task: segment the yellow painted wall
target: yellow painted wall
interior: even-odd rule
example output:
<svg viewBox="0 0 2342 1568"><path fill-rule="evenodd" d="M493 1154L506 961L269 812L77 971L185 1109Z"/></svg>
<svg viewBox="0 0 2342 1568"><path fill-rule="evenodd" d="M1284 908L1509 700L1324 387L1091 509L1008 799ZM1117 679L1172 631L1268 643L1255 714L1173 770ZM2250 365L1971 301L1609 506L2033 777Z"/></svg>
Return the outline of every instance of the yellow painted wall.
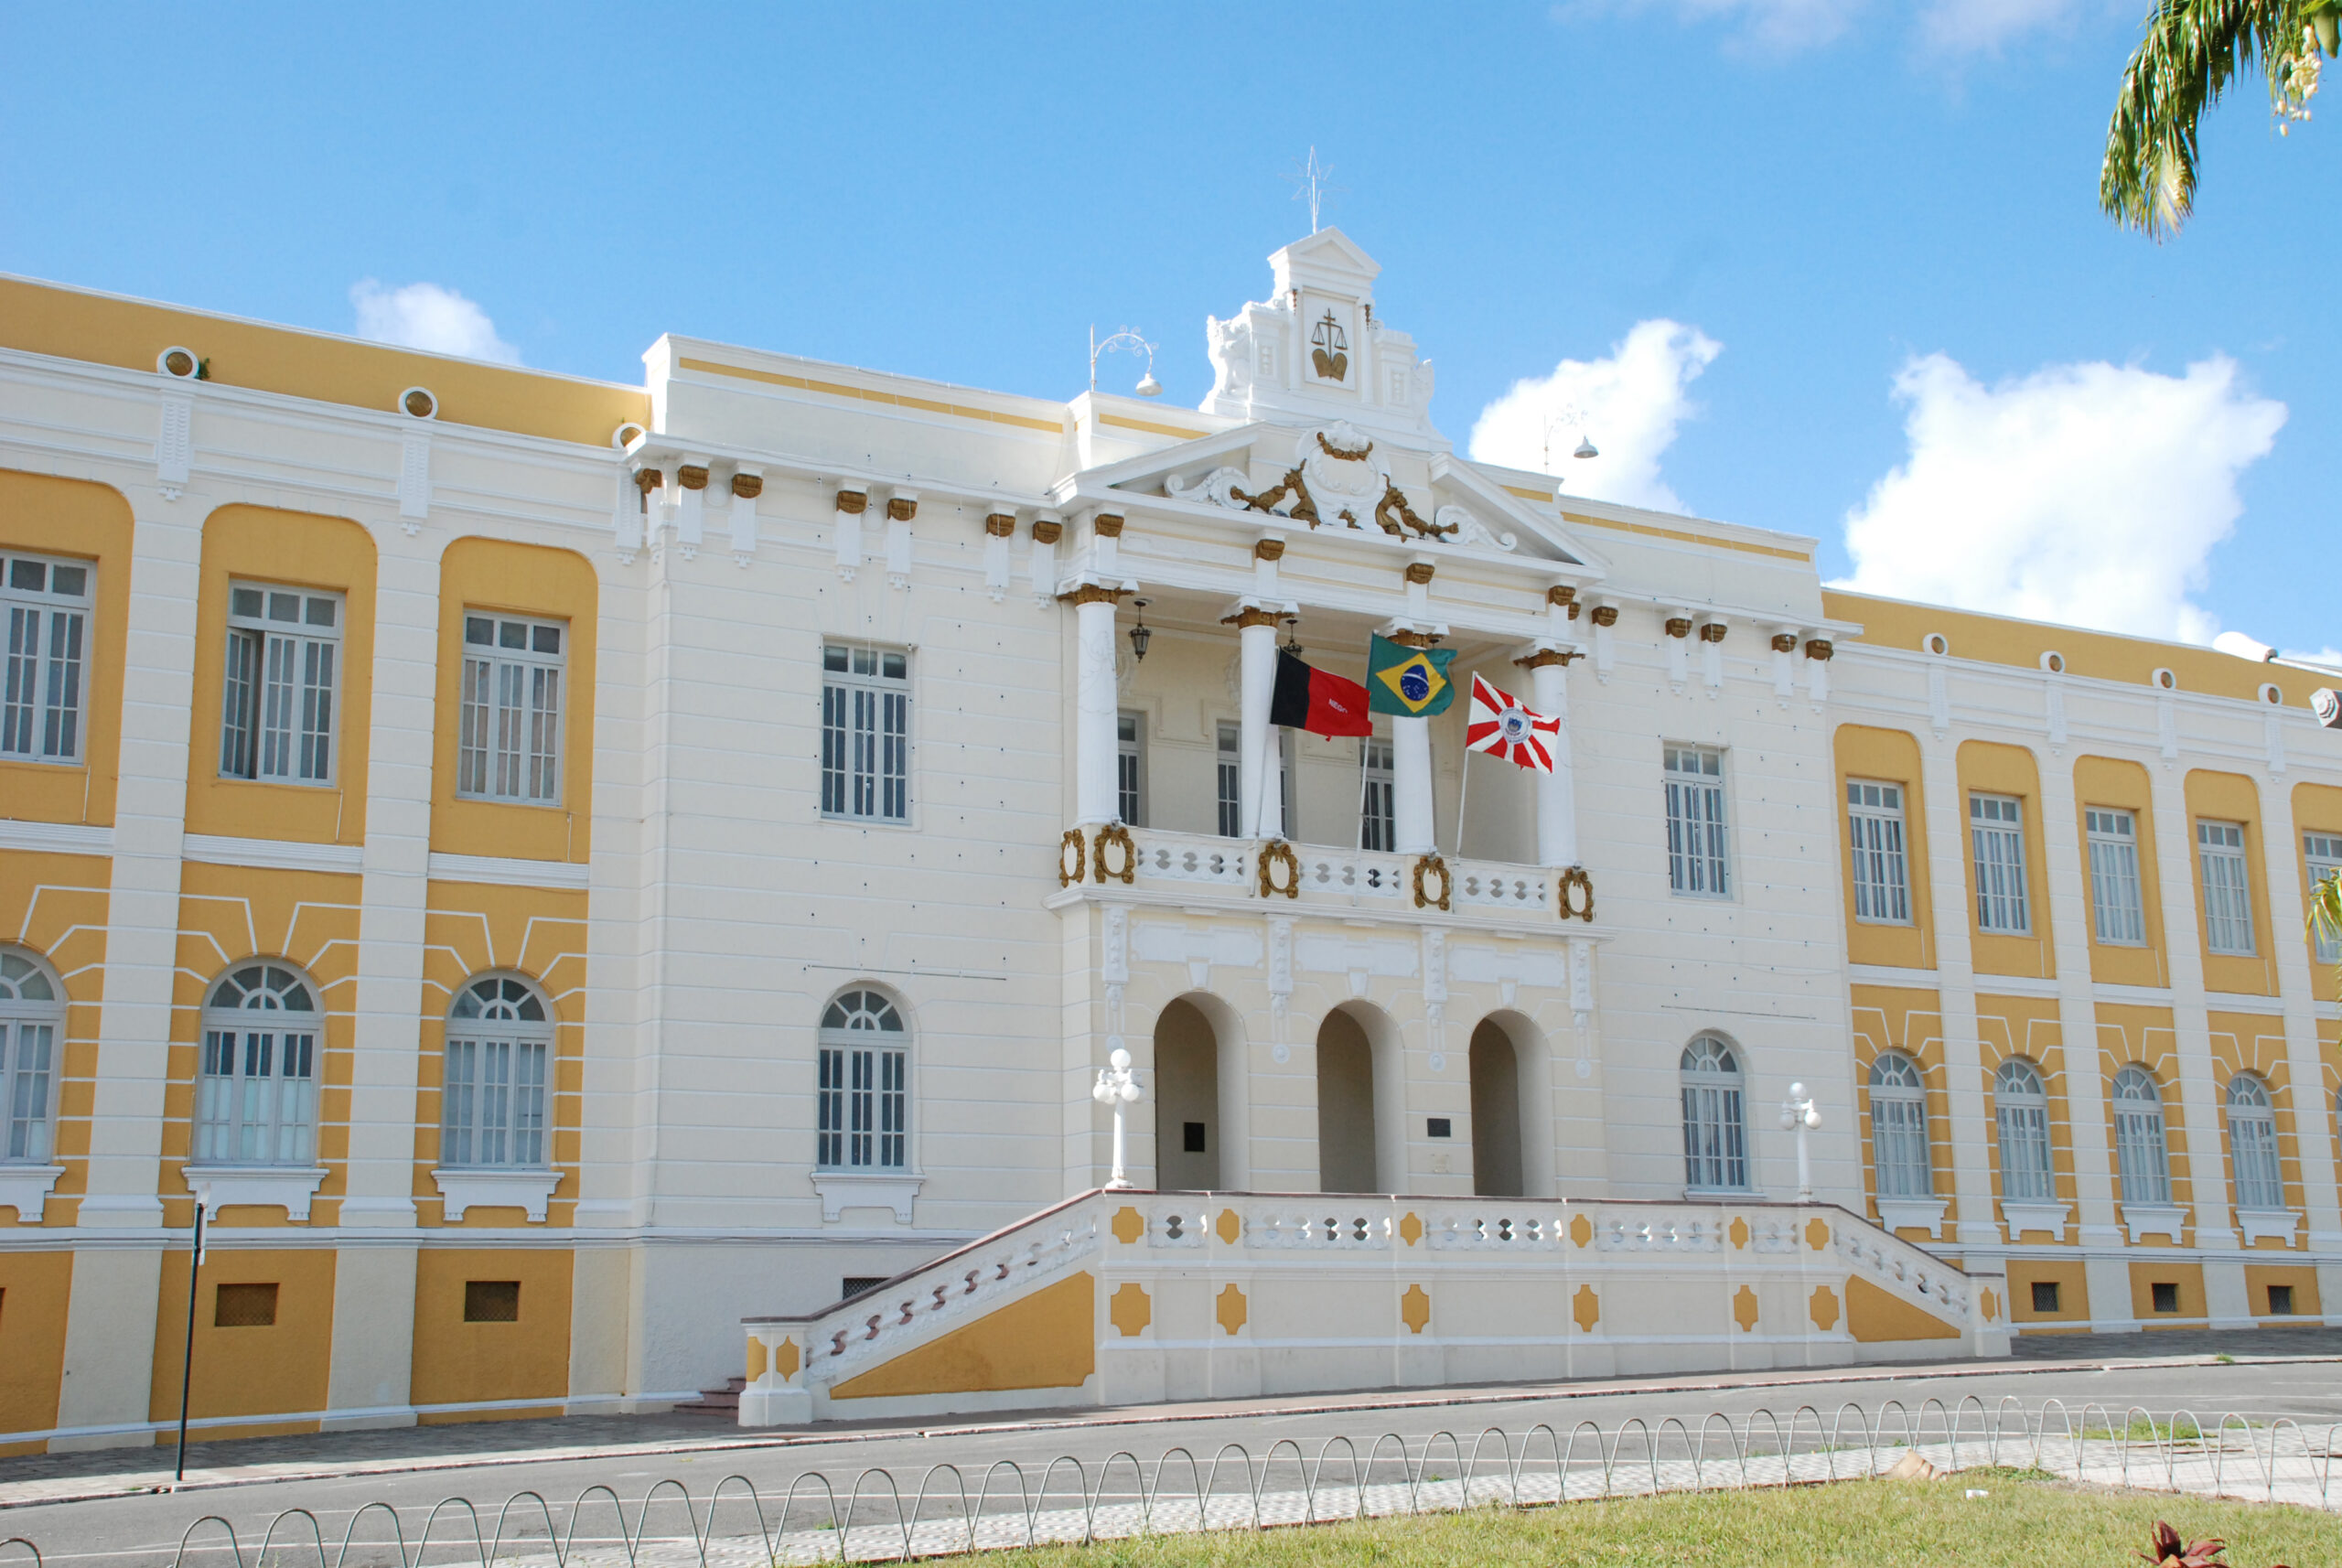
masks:
<svg viewBox="0 0 2342 1568"><path fill-rule="evenodd" d="M2269 1089L2275 1121L2285 1204L2298 1210L2304 1206L2296 1129L2296 1101L2291 1083L2283 1019L2275 1015L2215 1011L2208 1014L2211 1053L2215 1063L2215 1100L2220 1110L2219 1133L2229 1200L2233 1202L2237 1192L2234 1154L2225 1113L2230 1080L2240 1071L2256 1074ZM2264 1236L2252 1245L2261 1251L2281 1251L2304 1239L2299 1231L2291 1240ZM2211 1217L2211 1224L2226 1223L2225 1215ZM2324 1116L2316 1118L2322 1133Z"/></svg>
<svg viewBox="0 0 2342 1568"><path fill-rule="evenodd" d="M472 537L451 543L442 561L431 848L440 853L587 863L589 848L598 583L590 563L574 552ZM464 617L467 607L567 621L567 665L564 677L563 799L558 808L457 798Z"/></svg>
<svg viewBox="0 0 2342 1568"><path fill-rule="evenodd" d="M2315 1267L2247 1264L2245 1268L2248 1310L2269 1326L2286 1326L2298 1322L2304 1326L2317 1326L2322 1308ZM2267 1287L2273 1284L2292 1286L2294 1313L2289 1316L2271 1316Z"/></svg>
<svg viewBox="0 0 2342 1568"><path fill-rule="evenodd" d="M2049 1101L2050 1140L2058 1200L2072 1203L2076 1188L2062 1028L2056 999L1980 994L1976 998L1980 1043L1980 1068L1989 1118L1993 1113L1993 1078L2002 1063L2013 1056L2024 1057L2037 1068ZM1989 1120L1982 1131L1988 1152L1992 1187L1996 1207L2004 1194L1996 1120ZM2037 1231L2010 1239L2037 1244L2055 1243L2057 1238ZM2070 1225L2066 1233L2069 1241L2078 1234Z"/></svg>
<svg viewBox="0 0 2342 1568"><path fill-rule="evenodd" d="M428 887L414 1184L421 1225L444 1225L443 1202L432 1173L440 1150L446 1015L459 991L470 980L493 970L525 975L544 990L556 1021L549 1121L552 1161L563 1178L547 1208L547 1224L571 1225L577 1194L586 993L586 897L585 892L434 881ZM468 1207L459 1227L494 1228L526 1223L525 1209L516 1207Z"/></svg>
<svg viewBox="0 0 2342 1568"><path fill-rule="evenodd" d="M0 1434L42 1431L55 1426L60 1391L73 1259L69 1251L0 1253ZM0 1455L42 1452L46 1443L37 1440L20 1444L0 1443Z"/></svg>
<svg viewBox="0 0 2342 1568"><path fill-rule="evenodd" d="M1950 1124L1941 1029L1940 999L1935 992L1857 984L1852 987L1852 1015L1855 1047L1855 1081L1869 1217L1878 1219L1875 1151L1873 1143L1869 1082L1871 1067L1879 1055L1893 1049L1906 1055L1919 1066L1926 1090L1933 1193L1939 1197L1954 1198L1950 1145L1945 1134ZM1907 1227L1897 1234L1925 1246L1930 1240L1925 1229ZM1946 1221L1957 1219L1956 1198Z"/></svg>
<svg viewBox="0 0 2342 1568"><path fill-rule="evenodd" d="M2342 788L2308 783L2296 784L2292 794L2292 839L2290 850L2297 865L2303 865L2302 834L2315 832L2342 836ZM2273 931L2272 939L2300 940L2310 955L2314 992L2320 1001L2337 1000L2335 967L2315 962L2315 946L2306 929L2307 911L2306 901L2302 908L2284 917L2291 929ZM2303 872L2304 901L2312 891Z"/></svg>
<svg viewBox="0 0 2342 1568"><path fill-rule="evenodd" d="M1843 724L1833 735L1840 814L1841 878L1850 958L1853 962L1929 969L1935 967L1925 808L1918 744L1910 733ZM1896 783L1905 790L1905 832L1913 918L1907 925L1868 924L1855 919L1852 861L1847 852L1846 785L1849 779Z"/></svg>
<svg viewBox="0 0 2342 1568"><path fill-rule="evenodd" d="M1857 1343L1871 1343L1960 1338L1962 1328L1921 1307L1890 1293L1856 1274L1846 1279L1847 1328Z"/></svg>
<svg viewBox="0 0 2342 1568"><path fill-rule="evenodd" d="M2089 925L2090 975L2098 983L2162 987L2169 984L2167 952L2151 802L2151 784L2144 768L2133 761L2084 756L2074 762L2078 842L2082 847L2081 876L2087 897L2094 897L2088 860L2087 811L2093 807L2126 811L2133 813L2145 945L2105 944L2098 940L2094 907Z"/></svg>
<svg viewBox="0 0 2342 1568"><path fill-rule="evenodd" d="M243 1251L208 1246L198 1293L189 1410L191 1416L299 1416L326 1407L329 1378L337 1254L329 1249ZM178 1411L187 1319L189 1252L183 1248L164 1252L153 1359L149 1420L176 1422ZM269 1282L278 1284L276 1321L272 1326L218 1327L214 1321L219 1284ZM189 1434L205 1440L317 1430L314 1414L306 1420L257 1421ZM156 1442L175 1441L175 1434L159 1434Z"/></svg>
<svg viewBox="0 0 2342 1568"><path fill-rule="evenodd" d="M2112 1107L2113 1079L2123 1067L2136 1063L2146 1068L2161 1088L2172 1202L2190 1208L2187 1222L2183 1226L2183 1245L2193 1245L2196 1224L2206 1217L2197 1209L2187 1152L2184 1105L2176 1088L2182 1079L2173 1017L2168 1008L2100 1003L2096 1006L2103 1097L2108 1109L2102 1132L2119 1206L2121 1183ZM2138 1246L2169 1247L2169 1240L2159 1235L2139 1239ZM2225 1222L2224 1213L2215 1222Z"/></svg>
<svg viewBox="0 0 2342 1568"><path fill-rule="evenodd" d="M2252 780L2241 774L2191 769L2184 784L2189 816L2186 835L2191 855L2190 878L2196 902L2208 990L2275 996L2278 985L2274 957L2276 936L2271 919L2258 791ZM2196 854L2197 822L2208 819L2244 824L2244 852L2251 886L2255 955L2249 957L2211 952L2206 938L2204 891L2200 864Z"/></svg>
<svg viewBox="0 0 2342 1568"><path fill-rule="evenodd" d="M2190 1262L2133 1262L2129 1264L2133 1298L2133 1315L2149 1329L2184 1325L2186 1319L2197 1320L2191 1326L2200 1327L2207 1315L2200 1264ZM2178 1287L2178 1313L2158 1314L2153 1310L2152 1283L2175 1283Z"/></svg>
<svg viewBox="0 0 2342 1568"><path fill-rule="evenodd" d="M60 1051L56 1058L58 1117L53 1143L55 1161L65 1168L49 1197L47 1212L65 1226L75 1222L81 1195L85 1192L98 1050L111 867L103 857L0 851L0 941L32 951L46 960L61 979L68 1005ZM18 1214L13 1207L0 1207L0 1228L42 1223L43 1214Z"/></svg>
<svg viewBox="0 0 2342 1568"><path fill-rule="evenodd" d="M926 1393L1079 1387L1095 1369L1095 1276L1086 1272L1065 1278L834 1386L831 1398L841 1400Z"/></svg>
<svg viewBox="0 0 2342 1568"><path fill-rule="evenodd" d="M0 759L0 816L18 820L111 825L117 785L134 521L127 500L108 486L0 469L0 545L95 563L94 598L84 640L82 763L75 766Z"/></svg>
<svg viewBox="0 0 2342 1568"><path fill-rule="evenodd" d="M412 1402L422 1405L563 1398L567 1392L574 1256L567 1251L510 1249L424 1249L417 1257ZM465 1284L474 1280L520 1283L519 1321L474 1324L464 1320ZM448 1412L421 1416L424 1423L495 1418L494 1412ZM556 1406L509 1413L553 1415L561 1412Z"/></svg>
<svg viewBox="0 0 2342 1568"><path fill-rule="evenodd" d="M2086 1267L2080 1260L2049 1260L2012 1258L2007 1261L2007 1282L2012 1319L2026 1332L2086 1331L2090 1317ZM2033 1308L2032 1283L2036 1281L2056 1283L2059 1287L2058 1310L2055 1313L2037 1313Z"/></svg>
<svg viewBox="0 0 2342 1568"><path fill-rule="evenodd" d="M1967 900L1976 973L2048 978L2055 976L2037 769L2032 753L2021 747L1972 740L1960 745L1956 758L1962 796L1956 807L1962 834L1962 859L1968 881ZM2022 800L2030 935L1987 934L1977 926L1975 869L1968 827L1969 796L1972 791L2015 797Z"/></svg>
<svg viewBox="0 0 2342 1568"><path fill-rule="evenodd" d="M177 344L209 360L209 378L215 382L387 412L405 388L423 384L439 399L439 420L603 446L620 422L650 423L647 391L468 361L27 281L0 279L0 344L32 352L152 372L163 349Z"/></svg>
<svg viewBox="0 0 2342 1568"><path fill-rule="evenodd" d="M1863 623L1860 643L1918 650L1927 634L1941 633L1949 639L1950 658L2031 670L2038 670L2042 654L2055 650L2065 657L2067 674L2145 686L2157 667L2174 671L2180 689L2256 703L2263 682L2280 685L2288 706L2306 709L2312 693L2326 682L2312 672L2243 660L2203 647L2121 636L1824 589L1823 603L1827 617Z"/></svg>
<svg viewBox="0 0 2342 1568"><path fill-rule="evenodd" d="M349 520L231 504L210 514L204 527L193 696L187 832L196 833L357 845L364 840L369 722L371 714L376 562L372 539L361 526ZM228 596L231 579L341 592L347 600L337 698L335 783L324 786L221 779L219 772Z"/></svg>
<svg viewBox="0 0 2342 1568"><path fill-rule="evenodd" d="M358 875L188 864L183 865L177 954L158 1192L165 1203L167 1226L191 1226L194 1202L180 1173L191 1151L202 1004L212 983L233 964L255 957L288 959L317 983L322 1008L317 1147L317 1162L328 1171L312 1206L310 1225L337 1224L345 1183L360 886ZM282 1207L231 1206L215 1218L221 1227L291 1224Z"/></svg>

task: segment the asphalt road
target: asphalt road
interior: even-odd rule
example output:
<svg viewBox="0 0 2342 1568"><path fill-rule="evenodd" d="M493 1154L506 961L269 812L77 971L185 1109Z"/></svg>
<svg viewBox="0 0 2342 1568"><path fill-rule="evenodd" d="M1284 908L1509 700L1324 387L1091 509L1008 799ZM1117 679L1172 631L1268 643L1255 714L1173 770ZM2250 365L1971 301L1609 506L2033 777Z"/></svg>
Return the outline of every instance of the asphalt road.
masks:
<svg viewBox="0 0 2342 1568"><path fill-rule="evenodd" d="M1144 1411L1073 1424L992 1427L968 1421L849 1438L812 1435L778 1444L543 1459L515 1448L496 1459L419 1471L262 1479L182 1492L23 1504L0 1509L0 1535L28 1538L56 1568L136 1568L174 1563L189 1526L209 1513L232 1522L247 1566L272 1520L296 1507L316 1516L333 1564L343 1537L368 1504L389 1503L412 1555L434 1505L454 1496L471 1499L489 1533L507 1498L532 1490L545 1498L557 1529L568 1530L573 1506L592 1487L609 1487L650 1540L688 1530L671 1479L687 1490L702 1520L716 1484L736 1474L753 1484L773 1525L796 1482L790 1529L819 1524L807 1474L826 1476L843 1503L865 1477L855 1524L893 1519L887 1478L910 1506L935 1466L958 1466L972 1497L991 1466L1012 1461L1036 1493L1060 1455L1080 1459L1091 1490L1127 1500L1138 1472L1112 1456L1128 1453L1150 1474L1166 1451L1186 1449L1207 1472L1227 1444L1241 1444L1255 1467L1277 1447L1267 1487L1299 1487L1295 1453L1312 1462L1338 1436L1374 1457L1373 1481L1399 1477L1398 1447L1433 1475L1455 1476L1454 1451L1437 1434L1451 1432L1466 1455L1487 1428L1499 1428L1514 1447L1541 1422L1566 1436L1582 1422L1611 1431L1637 1418L1652 1427L1672 1415L1693 1433L1716 1411L1738 1423L1768 1410L1786 1426L1799 1405L1818 1411L1793 1428L1798 1449L1860 1443L1850 1405L1899 1434L1893 1405L1916 1412L1931 1398L1952 1407L1971 1397L1991 1410L2007 1398L2036 1412L2047 1402L2191 1412L2208 1425L2221 1412L2324 1425L2342 1422L2342 1362L2241 1363L2228 1365L2133 1366L2082 1371L1982 1371L1950 1377L1931 1369L1888 1380L1575 1393L1431 1405L1218 1414L1190 1406L1168 1422ZM360 1523L349 1563L397 1563L388 1514L377 1507ZM681 1431L707 1444L749 1435L713 1419L697 1428L666 1417L641 1435L663 1438ZM576 1542L614 1541L616 1516L598 1497L579 1510ZM215 1524L197 1532L183 1561L208 1566L238 1561ZM729 1487L716 1533L750 1533L755 1527L742 1487ZM933 1474L925 1517L958 1512L958 1493L945 1473ZM1077 1472L1058 1465L1043 1500L1051 1507L1076 1501ZM1348 1462L1337 1444L1324 1471L1329 1482L1348 1483ZM1018 1483L1004 1468L993 1473L992 1511ZM546 1444L568 1442L563 1422L528 1423ZM1188 1490L1186 1465L1175 1459L1163 1479L1166 1489ZM433 1540L445 1542L458 1515L443 1509ZM1219 1489L1233 1489L1234 1455L1224 1456ZM434 1546L430 1563L472 1562ZM1770 1446L1771 1429L1759 1418L1753 1441ZM315 1561L309 1552L271 1558L270 1563ZM543 1522L521 1532L543 1550ZM1660 1456L1681 1453L1679 1440L1667 1434ZM1622 1455L1639 1457L1640 1438L1628 1438ZM1493 1473L1502 1462L1484 1457L1475 1474ZM0 1494L16 1466L0 1466ZM39 1461L54 1480L58 1459ZM210 1444L202 1462L221 1462ZM1729 1452L1719 1437L1708 1454Z"/></svg>

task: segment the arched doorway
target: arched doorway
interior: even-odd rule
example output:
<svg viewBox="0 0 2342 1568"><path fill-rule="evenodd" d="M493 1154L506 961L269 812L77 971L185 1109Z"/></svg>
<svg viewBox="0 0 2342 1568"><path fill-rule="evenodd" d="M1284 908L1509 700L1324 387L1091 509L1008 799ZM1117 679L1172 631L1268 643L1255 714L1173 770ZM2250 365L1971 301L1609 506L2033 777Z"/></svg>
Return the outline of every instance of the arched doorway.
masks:
<svg viewBox="0 0 2342 1568"><path fill-rule="evenodd" d="M1523 1197L1520 1076L1512 1040L1494 1020L1483 1019L1471 1035L1468 1050L1474 1194L1499 1197Z"/></svg>
<svg viewBox="0 0 2342 1568"><path fill-rule="evenodd" d="M1194 1000L1183 997L1167 1004L1158 1017L1155 1030L1155 1186L1164 1190L1211 1190L1223 1187L1221 1151L1225 1133L1219 1107L1220 1047L1214 1025Z"/></svg>
<svg viewBox="0 0 2342 1568"><path fill-rule="evenodd" d="M1406 1166L1402 1057L1397 1029L1385 1014L1364 1003L1348 1003L1328 1014L1319 1027L1316 1044L1318 1138L1321 1192L1385 1192L1400 1190Z"/></svg>

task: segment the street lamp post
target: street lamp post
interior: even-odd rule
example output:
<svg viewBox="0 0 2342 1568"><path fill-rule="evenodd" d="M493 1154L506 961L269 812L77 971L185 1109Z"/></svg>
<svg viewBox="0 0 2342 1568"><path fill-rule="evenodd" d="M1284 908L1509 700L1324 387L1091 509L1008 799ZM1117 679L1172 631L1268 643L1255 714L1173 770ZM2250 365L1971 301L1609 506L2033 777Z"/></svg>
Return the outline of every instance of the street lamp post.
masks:
<svg viewBox="0 0 2342 1568"><path fill-rule="evenodd" d="M1817 1106L1802 1082L1795 1082L1790 1087L1780 1112L1780 1126L1785 1130L1795 1129L1799 1201L1811 1201L1813 1197L1810 1162L1808 1133L1821 1125L1821 1119Z"/></svg>
<svg viewBox="0 0 2342 1568"><path fill-rule="evenodd" d="M1133 1186L1125 1173L1125 1107L1138 1101L1143 1092L1133 1067L1130 1052L1118 1047L1110 1055L1110 1067L1100 1069L1092 1092L1094 1101L1112 1108L1113 1122L1112 1176L1105 1185L1108 1189L1127 1189Z"/></svg>
<svg viewBox="0 0 2342 1568"><path fill-rule="evenodd" d="M1146 358L1146 370L1134 389L1137 395L1144 398L1161 396L1163 389L1153 374L1152 366L1156 345L1144 339L1139 333L1126 328L1101 340L1092 326L1090 338L1090 383L1091 392L1095 392L1098 360L1102 354L1117 349L1144 353Z"/></svg>

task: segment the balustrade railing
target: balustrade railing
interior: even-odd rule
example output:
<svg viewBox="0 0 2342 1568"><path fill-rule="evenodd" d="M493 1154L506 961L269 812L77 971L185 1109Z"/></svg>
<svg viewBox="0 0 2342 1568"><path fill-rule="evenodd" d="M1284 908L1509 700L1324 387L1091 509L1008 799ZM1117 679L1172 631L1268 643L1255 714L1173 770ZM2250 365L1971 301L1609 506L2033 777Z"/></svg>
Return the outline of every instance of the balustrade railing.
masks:
<svg viewBox="0 0 2342 1568"><path fill-rule="evenodd" d="M1553 915L1558 908L1557 872L1537 866L1268 841L1249 841L1136 828L1127 830L1128 852L1118 840L1107 849L1080 853L1085 882L1119 885L1126 879L1134 886L1208 886L1241 897L1394 910L1434 907L1505 915Z"/></svg>

